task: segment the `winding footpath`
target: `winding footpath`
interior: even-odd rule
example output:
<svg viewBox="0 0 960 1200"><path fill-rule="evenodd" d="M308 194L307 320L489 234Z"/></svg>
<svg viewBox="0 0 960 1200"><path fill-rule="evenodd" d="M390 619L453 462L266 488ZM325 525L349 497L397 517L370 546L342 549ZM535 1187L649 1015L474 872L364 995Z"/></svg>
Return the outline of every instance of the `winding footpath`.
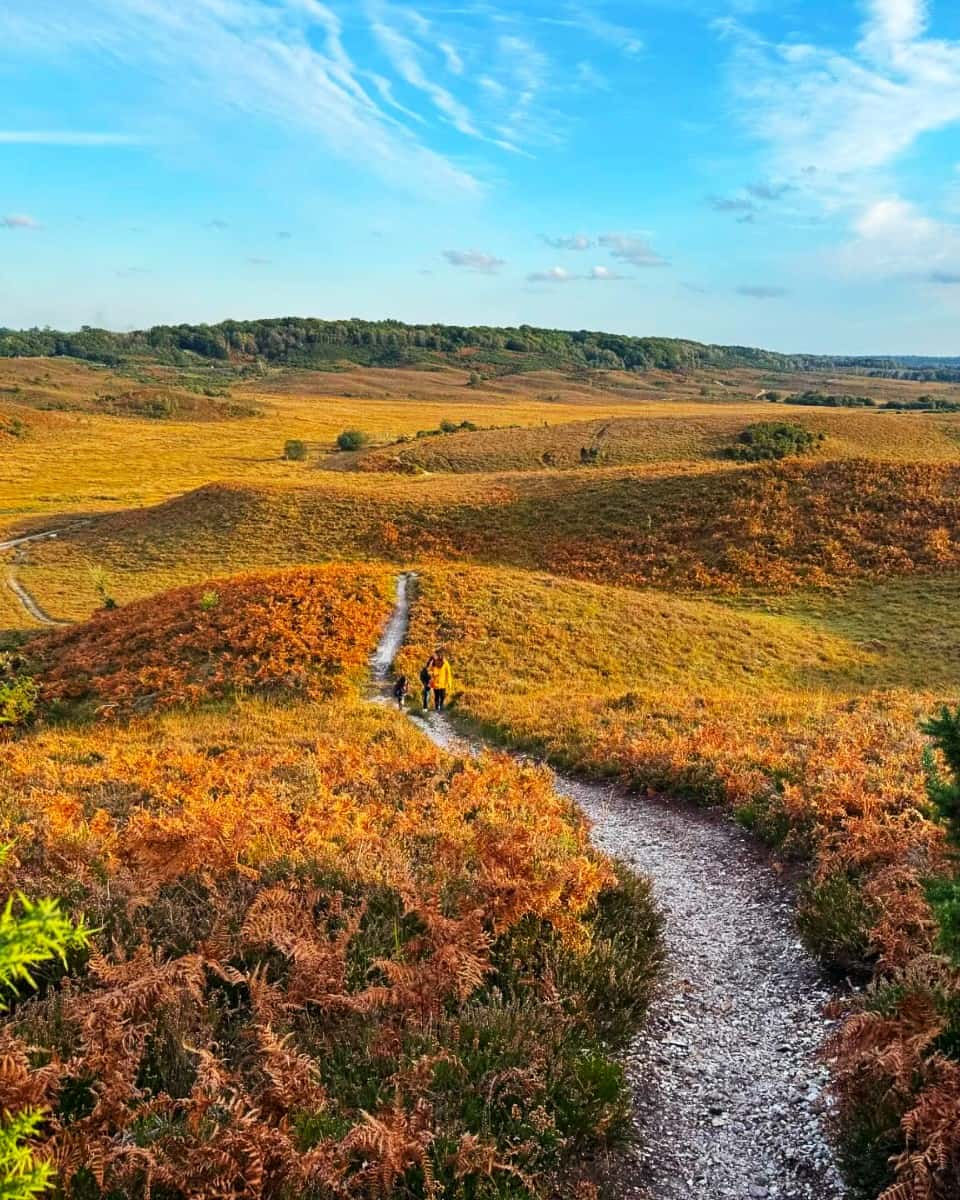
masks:
<svg viewBox="0 0 960 1200"><path fill-rule="evenodd" d="M828 1115L827 1072L819 1052L832 1027L822 1013L832 994L816 964L801 945L795 930L792 898L748 835L717 813L659 799L641 798L615 786L590 784L555 773L555 786L590 818L594 844L651 878L658 903L666 918L667 968L645 1029L625 1059L634 1095L637 1144L619 1170L620 1196L648 1200L839 1200L846 1194L824 1131ZM390 668L406 636L414 575L399 577L396 605L370 665L379 700L387 699ZM488 747L457 732L447 716L431 713L412 717L432 742L457 754L476 755Z"/></svg>
<svg viewBox="0 0 960 1200"><path fill-rule="evenodd" d="M68 624L49 615L17 578L12 565L8 565L6 572L6 584L17 598L28 615L40 624L55 626ZM31 543L58 537L62 533L87 524L85 520L67 526L12 538L4 541L0 541L0 552L15 550L19 547Z"/></svg>

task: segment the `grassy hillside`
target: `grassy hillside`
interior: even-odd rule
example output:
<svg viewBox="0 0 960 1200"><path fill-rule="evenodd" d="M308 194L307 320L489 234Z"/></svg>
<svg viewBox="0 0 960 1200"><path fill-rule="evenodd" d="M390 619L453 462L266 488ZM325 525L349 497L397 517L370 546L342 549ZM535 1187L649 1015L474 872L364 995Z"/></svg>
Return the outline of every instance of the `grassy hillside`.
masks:
<svg viewBox="0 0 960 1200"><path fill-rule="evenodd" d="M105 516L67 538L30 547L19 573L50 612L70 617L87 616L95 601L89 565L107 569L115 598L124 601L153 592L158 585L197 581L230 566L237 569L343 558L412 562L433 558L502 564L604 583L732 593L748 590L782 593L800 588L845 586L854 580L930 575L960 567L960 467L810 460L766 466L631 470L614 469L422 479L318 474L312 487L211 486L150 509Z"/></svg>
<svg viewBox="0 0 960 1200"><path fill-rule="evenodd" d="M772 416L766 409L753 405L698 406L648 408L637 416L515 428L487 429L424 437L375 449L359 456L357 466L362 471L426 472L490 472L582 467L585 461L607 466L721 459L749 424ZM960 453L960 414L940 415L920 413L906 415L880 411L791 410L772 414L825 437L817 455L828 458L868 458L883 461L956 462Z"/></svg>
<svg viewBox="0 0 960 1200"><path fill-rule="evenodd" d="M412 674L437 642L445 642L458 680L458 714L501 741L597 776L727 806L739 821L801 867L800 928L808 943L843 975L874 980L834 1043L843 1101L842 1148L852 1179L885 1200L949 1197L960 1165L954 1117L959 1103L955 855L928 796L919 720L957 693L957 656L932 664L927 658L958 642L957 580L945 581L926 609L918 592L896 594L891 585L858 620L850 600L805 617L799 597L788 616L744 616L701 602L487 569L427 569L403 665ZM855 628L860 636L883 629L884 600L897 598L884 643L842 637ZM893 614L905 608L926 632L918 644ZM899 1173L887 1158L906 1146Z"/></svg>

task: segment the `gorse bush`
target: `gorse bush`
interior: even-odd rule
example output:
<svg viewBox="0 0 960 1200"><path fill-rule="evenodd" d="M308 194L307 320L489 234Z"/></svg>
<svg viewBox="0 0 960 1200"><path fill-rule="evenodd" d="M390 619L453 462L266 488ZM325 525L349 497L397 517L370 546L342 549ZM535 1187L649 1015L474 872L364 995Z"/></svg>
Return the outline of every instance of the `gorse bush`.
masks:
<svg viewBox="0 0 960 1200"><path fill-rule="evenodd" d="M737 444L728 450L728 456L739 461L756 462L777 460L810 453L825 436L815 434L801 426L783 422L759 422L747 427L740 436Z"/></svg>
<svg viewBox="0 0 960 1200"><path fill-rule="evenodd" d="M298 462L305 461L308 456L308 448L305 441L298 439L290 439L285 442L283 456L285 460Z"/></svg>
<svg viewBox="0 0 960 1200"><path fill-rule="evenodd" d="M12 653L0 652L0 728L22 725L35 713L39 690L35 680L23 671L21 659Z"/></svg>
<svg viewBox="0 0 960 1200"><path fill-rule="evenodd" d="M341 451L357 451L369 444L370 438L368 434L358 430L347 430L340 433L336 440L336 444Z"/></svg>
<svg viewBox="0 0 960 1200"><path fill-rule="evenodd" d="M839 408L868 408L876 406L876 401L872 397L850 394L829 394L813 391L808 391L786 397L785 403L804 406ZM779 394L767 393L769 399L775 394L779 400Z"/></svg>

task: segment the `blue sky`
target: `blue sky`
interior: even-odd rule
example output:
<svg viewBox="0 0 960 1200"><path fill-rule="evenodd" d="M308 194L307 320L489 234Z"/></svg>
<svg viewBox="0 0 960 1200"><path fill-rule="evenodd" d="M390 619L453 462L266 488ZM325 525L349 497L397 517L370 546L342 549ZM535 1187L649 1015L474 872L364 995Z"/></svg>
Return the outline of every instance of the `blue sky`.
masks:
<svg viewBox="0 0 960 1200"><path fill-rule="evenodd" d="M32 0L0 7L0 325L133 328L155 323L294 314L593 328L823 352L960 354L960 6L946 0L534 0L521 5L461 0Z"/></svg>

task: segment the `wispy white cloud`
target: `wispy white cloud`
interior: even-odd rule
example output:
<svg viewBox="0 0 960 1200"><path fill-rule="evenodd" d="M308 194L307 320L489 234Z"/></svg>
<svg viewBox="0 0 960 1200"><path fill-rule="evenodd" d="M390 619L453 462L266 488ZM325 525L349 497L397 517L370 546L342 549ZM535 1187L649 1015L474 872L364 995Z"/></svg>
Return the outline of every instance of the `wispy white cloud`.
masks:
<svg viewBox="0 0 960 1200"><path fill-rule="evenodd" d="M574 251L585 251L593 246L593 240L585 234L577 234L554 237L542 234L541 239L545 244L555 249Z"/></svg>
<svg viewBox="0 0 960 1200"><path fill-rule="evenodd" d="M670 263L655 251L647 238L617 233L605 233L598 238L598 244L609 250L611 256L638 268L665 267Z"/></svg>
<svg viewBox="0 0 960 1200"><path fill-rule="evenodd" d="M84 58L104 69L132 70L161 85L172 109L180 106L193 128L209 113L216 119L237 114L314 136L330 152L372 170L403 187L424 190L477 191L478 181L455 162L425 144L404 115L391 108L346 49L341 21L331 7L317 0L197 0L188 7L163 0L74 0L69 21L63 19L63 0L35 0L29 5L0 5L0 63L5 56L54 61ZM151 109L130 115L149 122Z"/></svg>
<svg viewBox="0 0 960 1200"><path fill-rule="evenodd" d="M450 265L460 268L486 274L493 274L505 265L505 261L491 254L475 249L468 250L444 250L442 255Z"/></svg>
<svg viewBox="0 0 960 1200"><path fill-rule="evenodd" d="M430 24L414 10L386 4L373 0L368 6L372 32L397 73L408 85L427 96L438 113L461 133L471 137L482 137L468 107L458 99L429 73L424 64L424 52L420 44L404 30L403 26L409 24L422 35L430 35ZM451 52L457 53L449 44L444 55L449 69ZM457 55L457 61L462 73L462 62Z"/></svg>
<svg viewBox="0 0 960 1200"><path fill-rule="evenodd" d="M558 13L540 19L547 23L566 26L619 50L627 56L637 56L645 50L645 41L637 30L607 17L601 7L591 3L568 2L558 7Z"/></svg>
<svg viewBox="0 0 960 1200"><path fill-rule="evenodd" d="M531 283L564 283L571 282L576 276L561 266L555 266L545 270L533 272L527 275L527 281Z"/></svg>
<svg viewBox="0 0 960 1200"><path fill-rule="evenodd" d="M854 223L852 236L836 255L835 264L845 273L855 278L897 278L937 283L950 283L960 272L960 225L937 220L925 214L915 205L897 196L891 196L871 204L862 211Z"/></svg>
<svg viewBox="0 0 960 1200"><path fill-rule="evenodd" d="M577 281L609 282L623 280L625 277L609 267L600 265L592 267L586 274L576 274L561 266L555 266L545 270L533 272L527 275L527 283L539 283L562 284Z"/></svg>
<svg viewBox="0 0 960 1200"><path fill-rule="evenodd" d="M767 145L775 177L786 180L802 179L808 190L836 190L841 197L855 190L856 178L888 167L923 135L960 122L960 42L928 37L930 9L925 0L861 0L862 22L858 41L845 54L825 46L794 41L779 43L768 42L736 22L726 21L717 25L734 46L733 86L740 103L740 117L750 132Z"/></svg>
<svg viewBox="0 0 960 1200"><path fill-rule="evenodd" d="M35 217L25 214L10 214L0 217L0 227L15 230L19 230L36 231L42 228L41 224Z"/></svg>
<svg viewBox="0 0 960 1200"><path fill-rule="evenodd" d="M0 145L24 145L82 147L136 146L143 144L144 138L134 135L104 132L0 130Z"/></svg>

